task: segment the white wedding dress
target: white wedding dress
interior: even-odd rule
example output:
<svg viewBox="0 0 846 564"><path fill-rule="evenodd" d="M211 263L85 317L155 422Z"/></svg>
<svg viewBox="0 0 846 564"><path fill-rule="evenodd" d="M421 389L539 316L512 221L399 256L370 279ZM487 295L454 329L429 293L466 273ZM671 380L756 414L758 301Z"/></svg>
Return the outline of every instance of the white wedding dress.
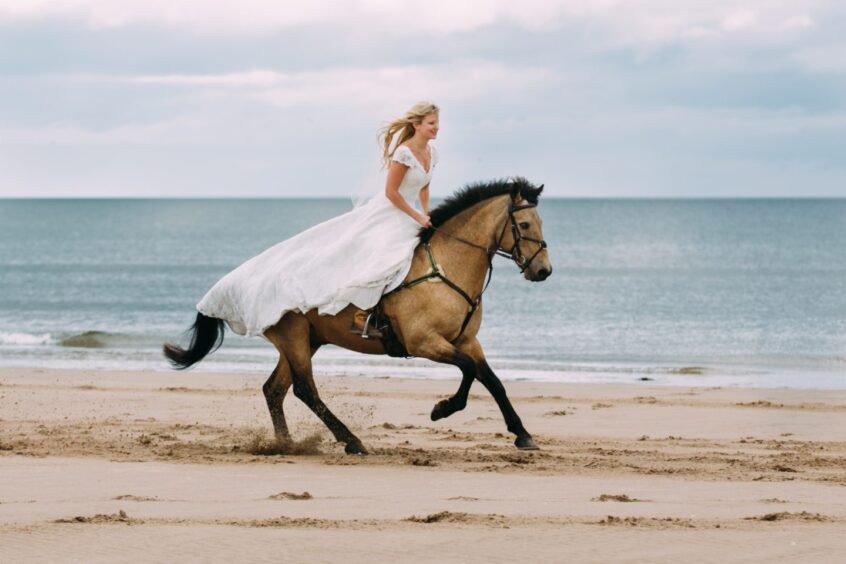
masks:
<svg viewBox="0 0 846 564"><path fill-rule="evenodd" d="M319 314L335 315L351 303L364 310L376 305L382 295L400 284L409 271L415 248L419 241L418 233L420 226L414 219L398 208L381 191L367 202L349 212L321 223L277 244L245 262L221 278L197 304L197 310L207 316L225 320L231 329L239 335L260 336L288 311L295 310L303 313L316 308ZM413 207L421 189L429 184L439 156L434 146L430 145L430 167L428 172L405 145L397 147L392 159L408 167L399 187L399 193Z"/></svg>

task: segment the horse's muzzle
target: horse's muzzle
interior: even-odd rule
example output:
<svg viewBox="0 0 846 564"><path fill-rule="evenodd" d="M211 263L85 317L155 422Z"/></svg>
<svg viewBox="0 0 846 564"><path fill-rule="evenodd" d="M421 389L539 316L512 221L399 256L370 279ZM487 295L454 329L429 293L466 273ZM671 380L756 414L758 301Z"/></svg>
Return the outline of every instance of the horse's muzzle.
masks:
<svg viewBox="0 0 846 564"><path fill-rule="evenodd" d="M543 266L539 265L538 269L529 269L525 271L524 275L527 280L534 282L538 282L546 280L552 273L552 269L551 265L547 265Z"/></svg>

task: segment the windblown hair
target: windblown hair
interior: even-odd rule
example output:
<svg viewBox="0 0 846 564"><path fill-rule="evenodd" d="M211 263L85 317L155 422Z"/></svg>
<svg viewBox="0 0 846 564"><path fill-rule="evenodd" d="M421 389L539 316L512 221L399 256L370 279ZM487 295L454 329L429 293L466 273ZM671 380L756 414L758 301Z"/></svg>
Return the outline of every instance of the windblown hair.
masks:
<svg viewBox="0 0 846 564"><path fill-rule="evenodd" d="M512 197L519 196L532 204L537 204L544 185L536 186L523 177L517 176L515 177L485 182L478 182L466 185L447 198L431 211L430 218L433 227L438 227L465 210L485 200L501 195L508 194ZM434 232L431 228L420 228L419 234L422 242L428 241Z"/></svg>
<svg viewBox="0 0 846 564"><path fill-rule="evenodd" d="M387 167L397 147L412 137L415 132L414 125L421 123L427 115L439 113L439 107L430 101L420 101L412 106L403 116L393 120L382 127L379 131L378 141L382 149L383 166Z"/></svg>

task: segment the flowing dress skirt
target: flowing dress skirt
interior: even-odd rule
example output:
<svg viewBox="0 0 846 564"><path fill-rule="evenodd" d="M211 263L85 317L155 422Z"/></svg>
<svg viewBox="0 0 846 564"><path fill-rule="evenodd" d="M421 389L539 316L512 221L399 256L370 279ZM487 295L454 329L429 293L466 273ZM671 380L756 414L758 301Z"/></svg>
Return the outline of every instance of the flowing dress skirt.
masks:
<svg viewBox="0 0 846 564"><path fill-rule="evenodd" d="M350 304L366 310L377 304L382 294L399 285L408 273L415 248L419 241L419 224L380 194L358 208L319 224L277 244L245 262L221 278L197 304L197 310L207 316L224 320L235 333L242 335L259 336L289 311L296 310L303 313L316 308L319 314L334 315Z"/></svg>

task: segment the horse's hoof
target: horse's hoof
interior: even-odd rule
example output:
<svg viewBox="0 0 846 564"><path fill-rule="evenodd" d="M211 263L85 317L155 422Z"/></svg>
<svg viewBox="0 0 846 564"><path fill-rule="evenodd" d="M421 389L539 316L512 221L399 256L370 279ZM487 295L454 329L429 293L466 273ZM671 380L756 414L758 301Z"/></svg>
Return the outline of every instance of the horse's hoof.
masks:
<svg viewBox="0 0 846 564"><path fill-rule="evenodd" d="M539 450L539 448L532 438L531 436L525 436L523 437L518 437L514 443L517 448L521 450Z"/></svg>
<svg viewBox="0 0 846 564"><path fill-rule="evenodd" d="M431 413L430 417L432 421L436 421L440 419L444 418L450 415L452 413L444 413L449 407L449 400L441 400L436 404Z"/></svg>
<svg viewBox="0 0 846 564"><path fill-rule="evenodd" d="M367 455L368 453L367 449L359 442L351 442L345 444L345 450L346 454L363 455Z"/></svg>

